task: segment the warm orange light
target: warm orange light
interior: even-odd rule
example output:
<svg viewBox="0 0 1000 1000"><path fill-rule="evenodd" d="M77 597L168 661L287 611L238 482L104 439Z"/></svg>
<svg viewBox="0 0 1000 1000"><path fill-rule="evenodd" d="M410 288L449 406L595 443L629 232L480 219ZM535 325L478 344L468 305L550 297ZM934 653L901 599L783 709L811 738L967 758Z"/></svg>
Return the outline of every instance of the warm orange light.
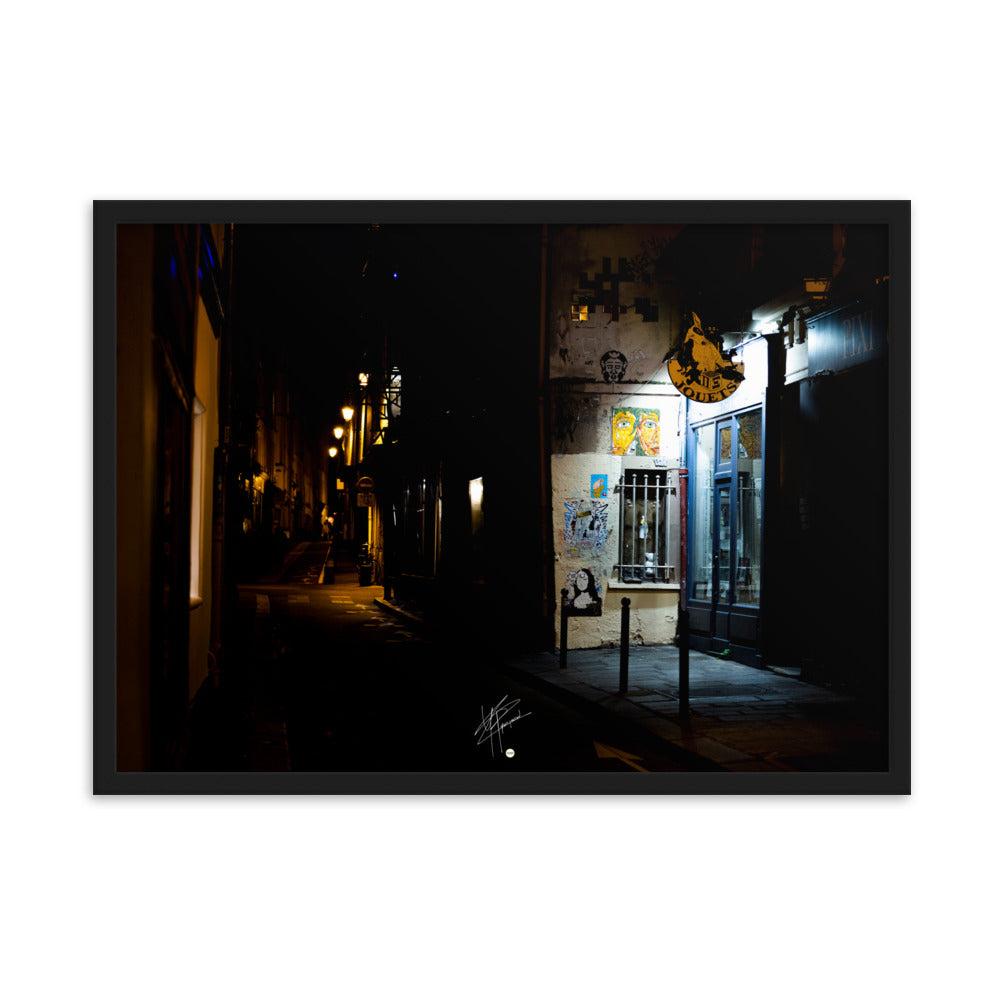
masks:
<svg viewBox="0 0 1000 1000"><path fill-rule="evenodd" d="M350 421L354 414L354 409L349 406L344 406L342 409L342 415L345 421Z"/></svg>
<svg viewBox="0 0 1000 1000"><path fill-rule="evenodd" d="M337 455L337 448L335 447L330 447L329 450L329 455L332 459L333 458Z"/></svg>
<svg viewBox="0 0 1000 1000"><path fill-rule="evenodd" d="M344 428L339 426L333 429L334 436L337 440L341 439L344 433Z"/></svg>

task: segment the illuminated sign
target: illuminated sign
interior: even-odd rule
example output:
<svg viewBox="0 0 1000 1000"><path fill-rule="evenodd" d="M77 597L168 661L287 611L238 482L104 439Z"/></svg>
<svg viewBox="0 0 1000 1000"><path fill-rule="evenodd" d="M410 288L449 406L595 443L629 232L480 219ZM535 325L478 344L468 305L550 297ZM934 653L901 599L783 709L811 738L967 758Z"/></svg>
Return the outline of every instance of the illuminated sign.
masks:
<svg viewBox="0 0 1000 1000"><path fill-rule="evenodd" d="M697 314L692 314L692 322L680 346L668 355L668 372L672 382L683 395L697 402L704 403L720 402L734 393L744 379L744 363L731 360L735 352L723 350L722 336L712 328L705 331Z"/></svg>
<svg viewBox="0 0 1000 1000"><path fill-rule="evenodd" d="M808 336L808 357L810 374L842 371L884 357L887 342L885 302L869 301L809 319Z"/></svg>

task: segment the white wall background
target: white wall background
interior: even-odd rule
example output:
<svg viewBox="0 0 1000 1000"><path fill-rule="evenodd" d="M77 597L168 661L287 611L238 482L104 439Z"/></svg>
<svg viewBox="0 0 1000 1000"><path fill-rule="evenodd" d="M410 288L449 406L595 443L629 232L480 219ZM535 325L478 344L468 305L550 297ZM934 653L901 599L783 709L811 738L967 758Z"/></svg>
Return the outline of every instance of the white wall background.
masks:
<svg viewBox="0 0 1000 1000"><path fill-rule="evenodd" d="M992 973L996 889L994 712L999 703L992 637L968 631L957 597L992 590L991 546L968 534L984 513L953 475L983 465L978 436L953 435L933 401L943 392L971 426L993 431L996 417L975 371L992 362L990 305L967 317L997 265L992 41L979 4L903 8L848 0L834 9L787 2L707 5L520 3L474 9L462 3L270 6L180 1L167 8L102 2L17 7L7 13L1 70L6 184L0 266L8 457L4 495L5 553L3 978L12 997L192 997L614 997L625 996L821 998L982 995ZM91 685L91 202L95 198L241 198L913 198L914 796L906 798L94 799L90 793ZM960 338L969 378L938 377L937 358L946 337Z"/></svg>

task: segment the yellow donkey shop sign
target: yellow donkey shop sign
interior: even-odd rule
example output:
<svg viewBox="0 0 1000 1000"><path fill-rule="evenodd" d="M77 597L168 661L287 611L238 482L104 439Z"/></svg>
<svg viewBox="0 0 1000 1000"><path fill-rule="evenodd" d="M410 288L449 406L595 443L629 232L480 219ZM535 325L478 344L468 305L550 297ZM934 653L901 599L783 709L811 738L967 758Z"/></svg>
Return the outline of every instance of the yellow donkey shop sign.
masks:
<svg viewBox="0 0 1000 1000"><path fill-rule="evenodd" d="M720 402L732 394L744 379L745 364L732 362L734 351L723 351L721 335L711 328L705 331L697 314L692 314L692 323L686 332L681 345L668 354L668 371L672 382L683 395L697 402L704 403Z"/></svg>

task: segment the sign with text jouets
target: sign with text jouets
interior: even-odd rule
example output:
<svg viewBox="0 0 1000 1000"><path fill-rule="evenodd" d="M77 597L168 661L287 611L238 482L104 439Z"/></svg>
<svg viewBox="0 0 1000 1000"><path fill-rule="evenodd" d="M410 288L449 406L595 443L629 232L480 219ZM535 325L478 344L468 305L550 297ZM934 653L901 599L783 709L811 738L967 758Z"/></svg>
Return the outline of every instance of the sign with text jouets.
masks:
<svg viewBox="0 0 1000 1000"><path fill-rule="evenodd" d="M720 402L734 393L744 379L744 363L732 361L735 351L724 351L722 335L712 327L703 328L698 314L692 313L692 321L680 345L667 355L667 367L672 383L683 395L697 402L708 403Z"/></svg>

